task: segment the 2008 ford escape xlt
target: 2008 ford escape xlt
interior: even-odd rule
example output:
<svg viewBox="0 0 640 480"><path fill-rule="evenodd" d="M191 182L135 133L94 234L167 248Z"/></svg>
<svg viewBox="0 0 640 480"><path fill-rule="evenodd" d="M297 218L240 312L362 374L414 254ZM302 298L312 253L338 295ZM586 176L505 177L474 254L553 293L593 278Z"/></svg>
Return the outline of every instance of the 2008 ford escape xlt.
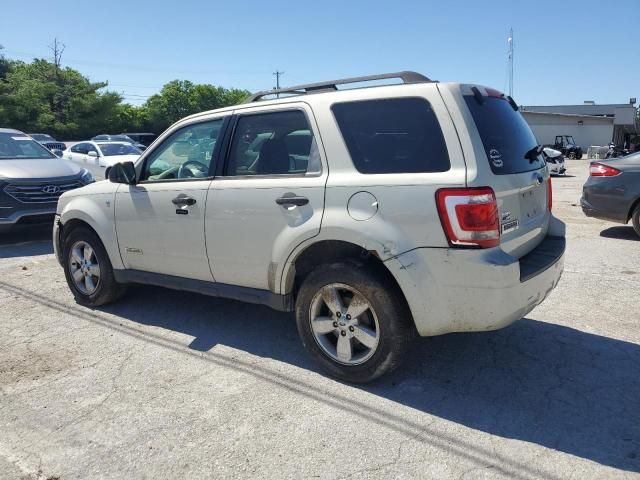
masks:
<svg viewBox="0 0 640 480"><path fill-rule="evenodd" d="M303 344L330 374L351 382L368 382L398 365L412 337L498 329L520 319L541 302L557 284L562 272L565 243L564 224L552 215L551 180L539 146L512 99L492 89L474 85L435 82L412 71L311 84L255 94L242 105L192 115L174 124L149 147L136 163L117 164L108 171L108 179L65 194L60 198L54 230L55 249L71 290L81 305L98 306L118 299L130 283L151 284L263 304L282 311L294 311ZM400 84L380 85L398 79Z"/></svg>

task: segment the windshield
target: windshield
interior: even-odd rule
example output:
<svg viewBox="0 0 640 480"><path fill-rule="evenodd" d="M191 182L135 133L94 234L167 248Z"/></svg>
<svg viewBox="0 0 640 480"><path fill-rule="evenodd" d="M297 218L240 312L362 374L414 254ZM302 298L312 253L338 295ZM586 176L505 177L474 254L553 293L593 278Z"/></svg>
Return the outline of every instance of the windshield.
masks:
<svg viewBox="0 0 640 480"><path fill-rule="evenodd" d="M128 144L116 143L106 143L97 145L104 156L131 155L140 155L142 152L137 148L132 145Z"/></svg>
<svg viewBox="0 0 640 480"><path fill-rule="evenodd" d="M571 145L575 145L575 142L572 136L566 136L566 140L567 144Z"/></svg>
<svg viewBox="0 0 640 480"><path fill-rule="evenodd" d="M44 134L30 134L31 137L35 140L41 142L55 142L56 140L52 137L50 135Z"/></svg>
<svg viewBox="0 0 640 480"><path fill-rule="evenodd" d="M57 158L54 154L27 135L22 133L0 133L0 160L15 159L53 159Z"/></svg>
<svg viewBox="0 0 640 480"><path fill-rule="evenodd" d="M531 151L536 147L538 143L530 128L520 113L514 110L508 101L503 98L495 97L485 97L483 102L479 103L474 96L464 96L479 133L493 173L499 175L520 173L539 169L545 167L545 162L541 155L532 155Z"/></svg>

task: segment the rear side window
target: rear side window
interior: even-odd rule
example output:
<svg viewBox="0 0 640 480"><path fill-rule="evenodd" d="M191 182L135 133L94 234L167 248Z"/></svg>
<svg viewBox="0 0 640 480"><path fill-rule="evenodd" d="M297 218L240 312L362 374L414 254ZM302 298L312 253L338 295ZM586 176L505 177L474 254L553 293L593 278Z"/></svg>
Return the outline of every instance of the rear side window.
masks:
<svg viewBox="0 0 640 480"><path fill-rule="evenodd" d="M443 135L438 121L429 103L423 98L394 98L340 103L334 104L332 109L355 167L362 174L443 172L450 169L450 162Z"/></svg>
<svg viewBox="0 0 640 480"><path fill-rule="evenodd" d="M513 109L508 101L503 98L495 97L483 97L483 103L479 103L474 96L465 96L466 103L472 115L481 138L492 172L499 175L520 173L540 169L546 165L541 156L535 157L531 160L527 158L527 152L536 147L537 143L535 136L521 114Z"/></svg>
<svg viewBox="0 0 640 480"><path fill-rule="evenodd" d="M318 148L305 115L301 110L290 110L286 111L248 114L239 118L235 129L225 173L228 176L274 175L300 175L320 173L320 158Z"/></svg>

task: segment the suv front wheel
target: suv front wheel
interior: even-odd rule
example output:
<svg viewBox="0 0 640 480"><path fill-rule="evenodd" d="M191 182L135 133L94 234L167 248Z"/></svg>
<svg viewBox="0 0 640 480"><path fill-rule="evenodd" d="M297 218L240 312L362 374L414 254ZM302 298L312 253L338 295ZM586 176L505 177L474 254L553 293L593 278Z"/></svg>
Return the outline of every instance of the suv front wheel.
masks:
<svg viewBox="0 0 640 480"><path fill-rule="evenodd" d="M399 365L415 332L406 304L397 292L397 287L376 272L360 263L346 262L320 266L306 277L300 288L296 303L296 322L303 344L327 371L337 378L351 382L362 383L370 381L390 371Z"/></svg>
<svg viewBox="0 0 640 480"><path fill-rule="evenodd" d="M82 305L92 307L103 305L115 301L125 293L126 286L116 282L113 273L113 269L106 251L98 236L91 230L85 227L76 227L66 235L63 245L63 266L67 282L77 302Z"/></svg>

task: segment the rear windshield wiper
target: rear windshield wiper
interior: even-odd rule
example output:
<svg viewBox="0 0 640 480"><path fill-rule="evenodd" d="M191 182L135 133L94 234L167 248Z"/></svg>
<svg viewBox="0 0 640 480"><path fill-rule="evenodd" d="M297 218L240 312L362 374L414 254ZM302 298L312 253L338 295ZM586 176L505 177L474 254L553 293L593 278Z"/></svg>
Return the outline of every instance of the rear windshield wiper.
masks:
<svg viewBox="0 0 640 480"><path fill-rule="evenodd" d="M524 158L529 160L532 163L537 160L539 156L542 152L543 150L543 146L541 145L536 145L536 146L529 150L525 153Z"/></svg>

